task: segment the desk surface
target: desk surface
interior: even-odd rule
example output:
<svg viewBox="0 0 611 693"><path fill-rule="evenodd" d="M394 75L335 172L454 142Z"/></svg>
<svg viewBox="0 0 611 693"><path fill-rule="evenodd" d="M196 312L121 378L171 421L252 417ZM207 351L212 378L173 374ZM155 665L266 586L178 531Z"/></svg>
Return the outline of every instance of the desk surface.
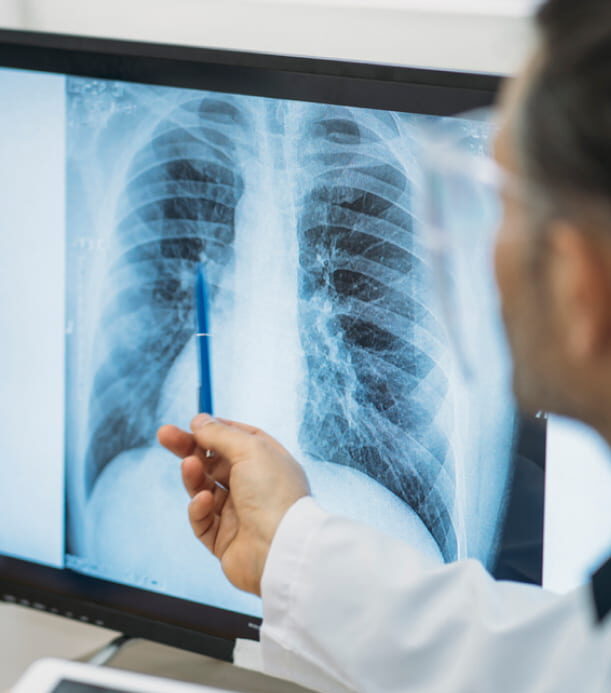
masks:
<svg viewBox="0 0 611 693"><path fill-rule="evenodd" d="M13 605L0 604L0 691L7 691L18 679L27 667L36 659L51 656L69 659L83 658L94 650L103 646L117 634L112 631ZM250 693L307 693L304 688L204 656L145 641L136 641L127 645L112 662L111 666L123 669Z"/></svg>

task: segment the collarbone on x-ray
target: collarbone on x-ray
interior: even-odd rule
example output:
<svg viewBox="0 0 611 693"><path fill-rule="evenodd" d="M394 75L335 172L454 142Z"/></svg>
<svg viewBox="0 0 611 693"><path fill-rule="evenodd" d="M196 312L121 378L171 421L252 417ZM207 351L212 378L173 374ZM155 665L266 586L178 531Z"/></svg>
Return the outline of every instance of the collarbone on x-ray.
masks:
<svg viewBox="0 0 611 693"><path fill-rule="evenodd" d="M255 423L278 437L304 465L317 498L331 510L355 516L416 544L442 561L471 555L487 562L494 553L506 485L513 420L506 403L468 403L460 389L435 301L426 253L414 217L418 138L417 117L380 111L168 88L71 79L68 87L69 193L68 238L75 241L88 233L101 240L103 252L72 251L68 259L69 308L76 330L70 335L68 397L69 425L69 550L83 562L131 574L113 547L139 544L137 510L145 506L147 489L167 513L184 513L185 503L171 461L155 444L156 427L167 422L186 425L195 411L194 280L197 263L203 262L210 287L214 398L218 414ZM141 558L139 570L160 590L232 608L233 596L202 585L199 595L154 561ZM485 410L495 444L483 446L466 434ZM156 532L187 532L186 520L155 522ZM184 566L195 547L185 542Z"/></svg>

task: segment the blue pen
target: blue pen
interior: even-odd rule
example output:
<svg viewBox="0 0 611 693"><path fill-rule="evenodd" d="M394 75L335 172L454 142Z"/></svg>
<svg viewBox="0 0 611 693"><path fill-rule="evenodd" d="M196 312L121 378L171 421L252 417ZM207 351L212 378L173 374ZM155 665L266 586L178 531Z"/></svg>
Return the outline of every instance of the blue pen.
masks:
<svg viewBox="0 0 611 693"><path fill-rule="evenodd" d="M213 411L212 398L212 388L211 365L209 343L210 338L209 323L209 307L207 285L203 265L199 263L196 270L195 292L196 312L196 336L198 356L199 374L198 409L199 413L206 413L212 415ZM216 454L211 450L205 450L206 458L212 458ZM214 479L215 484L224 491L229 490L222 484Z"/></svg>
<svg viewBox="0 0 611 693"><path fill-rule="evenodd" d="M199 379L198 412L213 415L212 395L211 367L209 343L210 338L209 325L209 308L207 287L203 265L198 263L196 274L195 290L196 306L196 336L198 353Z"/></svg>

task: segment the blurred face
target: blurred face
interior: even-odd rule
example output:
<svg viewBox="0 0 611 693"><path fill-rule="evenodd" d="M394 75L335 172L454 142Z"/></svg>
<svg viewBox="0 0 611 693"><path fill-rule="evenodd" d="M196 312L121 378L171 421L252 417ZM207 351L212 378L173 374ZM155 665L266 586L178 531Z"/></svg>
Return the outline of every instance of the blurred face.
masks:
<svg viewBox="0 0 611 693"><path fill-rule="evenodd" d="M561 215L544 215L537 205L536 195L528 195L528 184L517 153L519 143L515 127L529 83L537 69L538 60L533 60L520 76L506 87L501 103L502 121L495 148L497 162L513 181L502 190L503 218L495 247L495 270L501 296L503 317L514 363L514 390L521 408L532 413L542 410L574 417L598 427L609 427L607 416L611 394L611 246L609 240L608 213L596 216L595 204L586 202L579 208L580 220L563 219Z"/></svg>
<svg viewBox="0 0 611 693"><path fill-rule="evenodd" d="M525 94L536 65L534 60L518 78L507 84L501 102L501 126L495 145L495 157L503 170L510 174L518 185L518 191L509 185L502 189L503 219L497 237L495 253L496 276L499 287L504 321L514 363L514 391L521 407L528 412L557 409L557 392L558 374L563 371L558 351L558 325L554 315L552 298L548 290L549 270L547 253L548 231L525 195L519 194L522 184L526 185L516 152L517 143L515 124Z"/></svg>

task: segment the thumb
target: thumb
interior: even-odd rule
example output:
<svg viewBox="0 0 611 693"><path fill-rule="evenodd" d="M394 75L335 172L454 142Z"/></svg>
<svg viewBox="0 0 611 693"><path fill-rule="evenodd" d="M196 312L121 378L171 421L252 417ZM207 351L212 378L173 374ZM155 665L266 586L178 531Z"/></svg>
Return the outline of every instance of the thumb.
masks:
<svg viewBox="0 0 611 693"><path fill-rule="evenodd" d="M203 449L213 450L224 458L232 465L250 455L252 448L254 436L246 431L223 423L206 414L199 414L191 421L191 430L198 445Z"/></svg>

